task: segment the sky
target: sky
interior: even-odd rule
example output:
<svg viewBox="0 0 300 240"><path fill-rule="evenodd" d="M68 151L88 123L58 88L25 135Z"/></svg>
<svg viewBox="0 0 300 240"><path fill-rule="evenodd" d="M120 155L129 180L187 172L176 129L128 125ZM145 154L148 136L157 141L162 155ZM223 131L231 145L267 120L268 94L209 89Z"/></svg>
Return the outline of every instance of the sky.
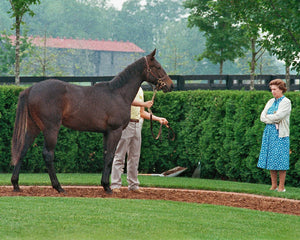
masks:
<svg viewBox="0 0 300 240"><path fill-rule="evenodd" d="M128 0L108 0L109 3L119 10L121 10L122 6L123 3L127 1ZM143 4L143 1L142 2Z"/></svg>
<svg viewBox="0 0 300 240"><path fill-rule="evenodd" d="M109 2L118 9L120 10L122 6L122 4L127 0L110 0L107 2Z"/></svg>

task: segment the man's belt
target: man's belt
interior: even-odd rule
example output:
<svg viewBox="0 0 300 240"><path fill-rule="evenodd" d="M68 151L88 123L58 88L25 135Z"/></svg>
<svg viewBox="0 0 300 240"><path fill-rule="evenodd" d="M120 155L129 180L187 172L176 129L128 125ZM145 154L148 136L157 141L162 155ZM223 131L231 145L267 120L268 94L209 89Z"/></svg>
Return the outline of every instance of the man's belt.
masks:
<svg viewBox="0 0 300 240"><path fill-rule="evenodd" d="M138 123L140 121L137 119L130 119L130 122L134 122Z"/></svg>

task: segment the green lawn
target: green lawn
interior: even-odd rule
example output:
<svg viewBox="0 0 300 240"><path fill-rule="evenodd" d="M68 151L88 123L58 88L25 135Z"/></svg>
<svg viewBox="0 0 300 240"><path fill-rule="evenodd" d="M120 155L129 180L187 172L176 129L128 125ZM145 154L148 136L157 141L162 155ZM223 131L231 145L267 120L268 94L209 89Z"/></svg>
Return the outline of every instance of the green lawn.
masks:
<svg viewBox="0 0 300 240"><path fill-rule="evenodd" d="M0 199L1 208L0 233L1 239L81 239L181 239L273 239L300 239L300 217L243 209L211 205L165 201L108 199L70 198L47 198L25 197L4 197Z"/></svg>
<svg viewBox="0 0 300 240"><path fill-rule="evenodd" d="M287 192L281 193L269 190L270 185L260 184L244 183L238 182L217 180L201 179L181 177L165 177L143 176L138 176L142 187L156 187L177 188L196 189L209 190L233 192L238 192L280 197L300 200L300 188L286 186ZM83 174L78 173L74 174L57 174L58 178L62 185L99 185L100 187L101 174ZM50 185L49 175L45 173L46 174L20 174L20 185ZM12 174L0 174L0 185L11 185L10 180ZM126 175L122 175L122 181L125 186L126 184Z"/></svg>
<svg viewBox="0 0 300 240"><path fill-rule="evenodd" d="M168 239L273 239L300 239L300 217L296 216L238 208L201 204L151 200L103 199L99 198L93 199L88 198L20 197L0 197L0 239L73 239ZM175 187L244 192L300 199L300 192L298 188L287 187L287 193L275 193L268 190L269 186L265 185L198 179L175 177L177 178L139 176L142 186ZM58 174L58 177L63 185L99 185L101 174ZM50 185L50 180L47 174L20 174L20 185ZM0 174L0 185L10 185L10 174ZM122 176L125 184L127 176Z"/></svg>

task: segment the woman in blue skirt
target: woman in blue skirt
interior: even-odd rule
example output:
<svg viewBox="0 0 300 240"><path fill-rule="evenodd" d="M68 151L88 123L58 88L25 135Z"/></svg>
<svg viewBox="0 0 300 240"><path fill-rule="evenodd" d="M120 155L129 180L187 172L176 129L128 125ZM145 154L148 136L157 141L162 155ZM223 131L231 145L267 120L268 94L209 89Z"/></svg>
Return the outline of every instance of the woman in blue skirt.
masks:
<svg viewBox="0 0 300 240"><path fill-rule="evenodd" d="M270 99L265 106L265 107L261 114L260 119L262 122L267 123L263 133L261 150L257 167L270 170L271 179L272 185L270 190L276 190L279 192L285 192L285 182L286 172L289 168L289 147L290 143L289 138L289 121L291 110L291 101L283 95L287 91L285 82L280 79L275 79L270 82L269 85L274 98ZM277 187L277 176L279 172L279 184Z"/></svg>

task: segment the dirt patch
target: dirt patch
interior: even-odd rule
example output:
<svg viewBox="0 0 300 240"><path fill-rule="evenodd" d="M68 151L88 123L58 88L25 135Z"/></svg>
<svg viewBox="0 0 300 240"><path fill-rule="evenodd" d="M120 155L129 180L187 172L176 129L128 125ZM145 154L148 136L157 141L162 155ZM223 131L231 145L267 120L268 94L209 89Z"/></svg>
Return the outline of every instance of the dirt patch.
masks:
<svg viewBox="0 0 300 240"><path fill-rule="evenodd" d="M262 196L249 194L226 192L199 190L174 189L154 188L141 188L144 193L133 193L123 186L120 193L106 194L102 188L98 186L63 186L66 191L65 193L59 193L50 186L21 186L21 192L13 192L11 186L0 186L0 196L29 196L52 197L78 197L101 198L111 198L134 199L168 200L172 201L191 202L202 204L209 204L220 205L250 209L262 211L267 211L300 216L300 201L288 199Z"/></svg>

